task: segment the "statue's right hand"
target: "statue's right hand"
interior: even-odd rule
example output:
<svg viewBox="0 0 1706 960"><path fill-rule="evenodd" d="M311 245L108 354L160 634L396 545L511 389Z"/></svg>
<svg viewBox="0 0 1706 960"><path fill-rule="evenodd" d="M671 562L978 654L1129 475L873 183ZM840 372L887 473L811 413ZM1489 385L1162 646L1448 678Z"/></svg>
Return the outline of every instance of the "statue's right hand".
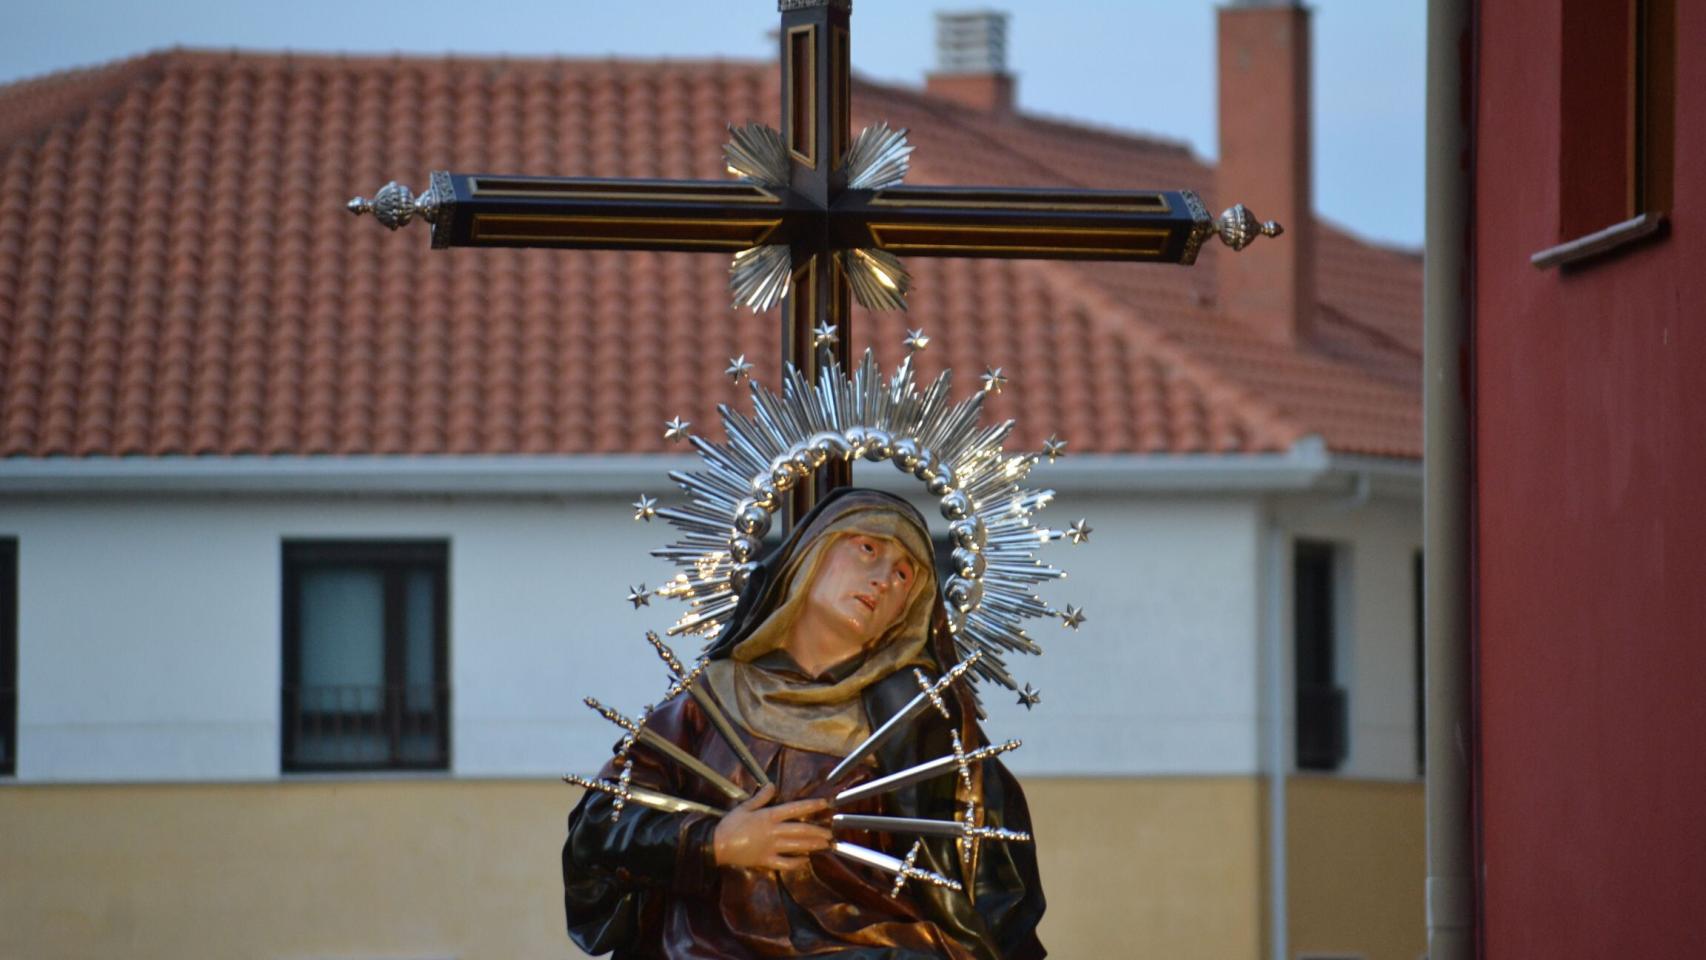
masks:
<svg viewBox="0 0 1706 960"><path fill-rule="evenodd" d="M766 807L776 794L775 785L768 785L724 815L715 828L713 836L714 859L719 866L768 869L781 872L796 869L804 865L809 854L828 849L833 841L831 831L824 826L799 821L827 810L830 805L827 799L808 799Z"/></svg>

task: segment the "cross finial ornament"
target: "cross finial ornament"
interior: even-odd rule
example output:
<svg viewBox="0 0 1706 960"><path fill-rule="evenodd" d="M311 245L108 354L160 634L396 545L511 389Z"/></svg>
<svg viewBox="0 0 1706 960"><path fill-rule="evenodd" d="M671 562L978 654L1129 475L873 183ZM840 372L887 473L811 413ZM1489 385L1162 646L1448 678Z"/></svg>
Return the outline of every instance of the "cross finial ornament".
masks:
<svg viewBox="0 0 1706 960"><path fill-rule="evenodd" d="M1237 204L1216 220L1189 190L1101 190L994 187L919 187L903 185L912 151L904 132L880 123L851 135L850 0L780 0L781 129L752 124L732 128L726 158L733 181L561 178L434 171L421 195L392 180L370 200L357 196L347 206L395 231L419 218L430 225L433 248L493 246L732 253L730 283L737 304L763 310L780 301L782 358L812 384L825 363L851 369L850 301L876 310L905 308L910 279L902 257L977 257L1194 263L1203 244L1216 236L1235 251L1283 229ZM835 462L790 492L789 522L829 489L851 482L851 464Z"/></svg>

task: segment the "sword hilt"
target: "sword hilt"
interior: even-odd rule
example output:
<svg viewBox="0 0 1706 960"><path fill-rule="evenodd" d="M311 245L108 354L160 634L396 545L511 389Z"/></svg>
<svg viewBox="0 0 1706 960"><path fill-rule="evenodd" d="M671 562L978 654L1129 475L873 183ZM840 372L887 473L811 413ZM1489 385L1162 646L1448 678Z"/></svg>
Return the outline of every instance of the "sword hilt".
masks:
<svg viewBox="0 0 1706 960"><path fill-rule="evenodd" d="M676 680L671 684L666 693L666 699L672 698L690 689L700 676L708 664L707 660L700 659L692 670L683 674L678 674Z"/></svg>
<svg viewBox="0 0 1706 960"><path fill-rule="evenodd" d="M1022 742L1016 739L1011 739L999 744L992 744L976 749L965 754L965 760L969 763L991 758L1016 749L1022 746Z"/></svg>
<svg viewBox="0 0 1706 960"><path fill-rule="evenodd" d="M969 795L973 789L970 771L970 765L973 761L964 750L962 741L957 731L951 731L951 744L957 767L958 776L964 789Z"/></svg>
<svg viewBox="0 0 1706 960"><path fill-rule="evenodd" d="M950 731L952 749L957 768L957 774L965 795L965 807L963 815L963 821L969 831L978 820L977 800L973 785L970 768L972 761L968 758L958 731ZM970 866L975 850L975 837L967 832L959 848L962 865Z"/></svg>
<svg viewBox="0 0 1706 960"><path fill-rule="evenodd" d="M623 807L633 799L630 791L631 765L625 766L617 784L601 779L592 779L573 774L567 774L562 777L564 781L587 790L600 792L614 797L612 821L618 821Z"/></svg>
<svg viewBox="0 0 1706 960"><path fill-rule="evenodd" d="M624 730L625 734L616 750L616 757L622 768L614 796L612 821L619 821L624 808L632 799L629 789L633 768L631 752L640 734L645 717L649 717L651 707L647 707L641 721L637 723L611 708L605 706L594 697L588 696L582 700L587 706Z"/></svg>
<svg viewBox="0 0 1706 960"><path fill-rule="evenodd" d="M682 663L673 651L661 637L654 631L647 631L645 635L647 640L677 678L683 677L687 672Z"/></svg>
<svg viewBox="0 0 1706 960"><path fill-rule="evenodd" d="M1016 842L1030 842L1034 839L1028 832L1018 831L998 827L986 826L968 827L964 831L965 837L981 840Z"/></svg>
<svg viewBox="0 0 1706 960"><path fill-rule="evenodd" d="M896 878L890 893L891 898L898 897L907 880L917 880L960 892L964 889L959 882L930 870L917 867L916 861L923 847L923 840L916 841L906 857L896 869Z"/></svg>
<svg viewBox="0 0 1706 960"><path fill-rule="evenodd" d="M633 768L631 757L624 756L624 761L621 773L618 780L613 807L612 822L619 822L625 805L633 799L630 790Z"/></svg>
<svg viewBox="0 0 1706 960"><path fill-rule="evenodd" d="M932 683L921 670L915 668L914 672L916 680L922 692L939 712L944 719L951 719L948 709L941 697L941 691L938 686Z"/></svg>
<svg viewBox="0 0 1706 960"><path fill-rule="evenodd" d="M630 736L637 735L641 726L615 710L604 705L594 697L588 696L582 700L586 706L602 715L607 720L627 731Z"/></svg>
<svg viewBox="0 0 1706 960"><path fill-rule="evenodd" d="M973 666L981 660L984 655L984 650L979 648L948 670L937 683L938 690L944 690L953 682L957 680L962 676Z"/></svg>
<svg viewBox="0 0 1706 960"><path fill-rule="evenodd" d="M904 860L900 869L897 873L890 894L891 898L898 896L907 881L916 871L915 862L922 848L922 840L915 842Z"/></svg>

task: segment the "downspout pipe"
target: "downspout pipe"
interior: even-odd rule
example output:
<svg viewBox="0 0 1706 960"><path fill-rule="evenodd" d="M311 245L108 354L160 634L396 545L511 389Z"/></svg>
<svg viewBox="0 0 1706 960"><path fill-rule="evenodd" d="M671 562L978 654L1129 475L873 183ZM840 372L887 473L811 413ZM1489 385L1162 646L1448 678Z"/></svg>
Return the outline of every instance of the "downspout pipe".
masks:
<svg viewBox="0 0 1706 960"><path fill-rule="evenodd" d="M1293 685L1294 667L1287 643L1289 636L1286 626L1290 533L1287 524L1294 526L1313 517L1355 511L1367 505L1372 497L1373 475L1369 469L1354 470L1350 490L1342 496L1308 511L1282 518L1278 504L1269 500L1263 538L1264 563L1262 637L1269 722L1266 731L1266 755L1268 838L1268 943L1271 960L1289 960L1288 778L1294 765L1293 748L1295 738Z"/></svg>
<svg viewBox="0 0 1706 960"><path fill-rule="evenodd" d="M1286 693L1291 672L1285 643L1287 632L1284 628L1287 534L1278 521L1271 503L1264 529L1265 576L1263 617L1267 686L1268 722L1265 766L1268 778L1268 943L1271 960L1289 960L1287 805L1287 779L1291 764L1290 740L1292 708Z"/></svg>
<svg viewBox="0 0 1706 960"><path fill-rule="evenodd" d="M1424 286L1424 595L1427 861L1426 914L1429 960L1472 960L1477 954L1473 776L1475 769L1471 546L1473 455L1472 425L1474 268L1474 136L1477 57L1477 0L1430 0L1428 7Z"/></svg>

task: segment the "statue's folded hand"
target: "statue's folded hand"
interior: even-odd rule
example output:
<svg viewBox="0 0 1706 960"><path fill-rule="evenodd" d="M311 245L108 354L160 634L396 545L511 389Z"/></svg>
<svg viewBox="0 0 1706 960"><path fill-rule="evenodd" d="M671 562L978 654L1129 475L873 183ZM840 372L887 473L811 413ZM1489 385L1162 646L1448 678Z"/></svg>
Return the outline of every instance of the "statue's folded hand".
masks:
<svg viewBox="0 0 1706 960"><path fill-rule="evenodd" d="M823 826L802 821L828 810L829 800L809 799L767 806L776 794L776 788L770 784L723 816L713 834L714 859L719 866L764 869L786 872L803 866L809 854L829 849L832 842L831 830Z"/></svg>

